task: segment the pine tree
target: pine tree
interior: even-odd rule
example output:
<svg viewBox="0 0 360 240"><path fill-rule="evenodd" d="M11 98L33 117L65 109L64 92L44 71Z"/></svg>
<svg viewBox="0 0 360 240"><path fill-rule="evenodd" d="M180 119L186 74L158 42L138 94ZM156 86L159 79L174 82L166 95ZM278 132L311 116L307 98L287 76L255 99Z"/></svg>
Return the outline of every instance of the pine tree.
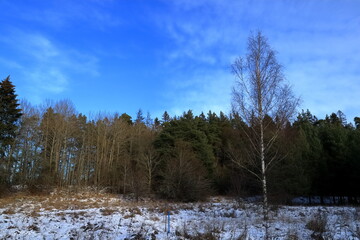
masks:
<svg viewBox="0 0 360 240"><path fill-rule="evenodd" d="M22 114L18 103L17 96L15 93L15 89L14 85L10 82L10 75L0 83L0 170L5 172L0 173L3 176L0 176L2 182L6 181L8 184L10 180L11 162L11 147L15 141L16 131L18 127L17 123Z"/></svg>

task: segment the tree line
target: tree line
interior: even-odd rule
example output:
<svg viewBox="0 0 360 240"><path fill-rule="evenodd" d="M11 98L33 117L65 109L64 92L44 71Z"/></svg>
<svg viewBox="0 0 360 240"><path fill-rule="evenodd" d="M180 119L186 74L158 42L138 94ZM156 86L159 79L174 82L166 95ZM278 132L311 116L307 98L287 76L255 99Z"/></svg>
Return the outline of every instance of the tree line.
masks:
<svg viewBox="0 0 360 240"><path fill-rule="evenodd" d="M145 117L140 109L134 121L128 114L102 114L90 119L85 115L77 113L73 104L68 99L54 103L48 102L41 106L33 106L26 101L18 102L14 86L8 77L0 83L0 193L12 185L25 185L32 188L43 187L93 186L106 188L110 191L133 195L137 198L143 195L155 194L163 198L186 201L200 200L211 194L234 194L238 196L262 195L264 220L268 219L268 201L288 201L295 196L320 196L323 203L323 196L332 197L335 203L359 203L360 189L358 185L360 168L360 117L354 119L355 125L347 123L345 115L340 111L319 119L308 110L300 112L294 120L299 101L286 83L281 64L276 59L276 52L270 46L266 37L259 31L249 36L246 56L237 58L231 68L236 79L232 94L232 112L228 114L209 112L196 115L190 110L179 116L171 116L165 111L161 118L151 119L150 114Z"/></svg>
<svg viewBox="0 0 360 240"><path fill-rule="evenodd" d="M172 117L165 111L161 119L145 117L140 109L134 121L128 114L99 115L93 119L88 119L85 115L77 113L69 99L41 106L33 106L25 100L18 105L14 87L8 77L1 82L0 129L1 158L0 167L1 188L3 192L12 185L23 185L43 187L93 186L105 187L114 192L132 195L136 197L151 194L155 194L163 198L187 201L202 199L211 194L234 194L244 196L260 195L262 190L255 176L248 171L238 166L234 159L246 159L249 155L247 128L251 127L236 113L227 114L210 112L196 115L190 110L177 117ZM355 203L359 201L360 191L358 184L360 180L360 118L355 118L355 125L347 122L343 112L332 113L324 119L319 119L308 111L302 111L294 121L288 121L281 127L276 140L273 144L278 146L277 151L283 151L285 155L269 169L268 184L270 200L288 200L295 196L335 196ZM266 130L264 134L269 134L276 129L276 119L265 115ZM253 171L258 166L252 165Z"/></svg>

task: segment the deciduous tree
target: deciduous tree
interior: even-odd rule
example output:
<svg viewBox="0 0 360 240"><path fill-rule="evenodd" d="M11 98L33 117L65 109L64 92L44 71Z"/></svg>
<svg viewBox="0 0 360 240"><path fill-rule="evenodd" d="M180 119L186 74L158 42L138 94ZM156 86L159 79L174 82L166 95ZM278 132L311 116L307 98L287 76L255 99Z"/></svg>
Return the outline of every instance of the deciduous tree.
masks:
<svg viewBox="0 0 360 240"><path fill-rule="evenodd" d="M250 144L251 149L249 149L246 162L233 157L233 160L238 166L247 169L259 179L262 184L264 211L264 219L267 223L268 217L268 212L267 173L270 166L276 161L284 157L279 155L279 151L273 148L280 131L295 112L299 101L293 94L290 86L285 83L282 67L278 62L276 57L276 53L270 46L266 37L260 31L253 34L248 38L247 53L245 57L240 57L232 64L232 71L236 78L235 85L232 92L232 105L234 112L238 113L245 123L244 131ZM267 117L273 120L268 122Z"/></svg>

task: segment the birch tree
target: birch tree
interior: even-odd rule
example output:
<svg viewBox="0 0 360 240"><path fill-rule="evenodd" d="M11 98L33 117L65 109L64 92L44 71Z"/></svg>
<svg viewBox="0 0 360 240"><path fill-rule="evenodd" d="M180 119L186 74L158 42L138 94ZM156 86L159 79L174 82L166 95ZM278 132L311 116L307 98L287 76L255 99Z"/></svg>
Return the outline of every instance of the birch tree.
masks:
<svg viewBox="0 0 360 240"><path fill-rule="evenodd" d="M235 85L232 91L232 105L233 111L239 115L245 123L242 128L249 143L246 158L240 158L231 153L232 161L240 167L245 169L255 176L262 183L263 201L263 214L266 224L268 219L268 208L267 175L269 168L276 161L286 157L275 148L275 144L280 132L295 112L299 101L294 95L289 85L286 84L281 65L277 62L276 53L270 46L266 37L260 31L250 35L248 39L247 52L245 56L237 58L232 65L232 71L235 77ZM270 117L273 121L268 121Z"/></svg>

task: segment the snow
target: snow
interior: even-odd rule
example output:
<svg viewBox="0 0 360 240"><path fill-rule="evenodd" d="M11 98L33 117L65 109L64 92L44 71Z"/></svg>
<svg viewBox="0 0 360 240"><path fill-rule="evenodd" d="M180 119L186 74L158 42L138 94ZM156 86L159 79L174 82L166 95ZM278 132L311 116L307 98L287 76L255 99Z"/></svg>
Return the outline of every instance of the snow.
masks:
<svg viewBox="0 0 360 240"><path fill-rule="evenodd" d="M206 202L188 203L169 203L158 200L144 199L138 202L128 200L118 195L87 193L85 194L57 194L42 196L18 196L11 199L0 199L0 239L187 239L196 236L205 238L206 234L214 236L214 239L264 239L265 231L261 205L253 202L238 202L231 198L219 197L213 197ZM317 220L321 219L325 221L325 228L322 236L326 239L360 239L360 208L356 207L304 206L271 206L268 234L271 239L312 239L312 235L321 234L314 232L314 227L309 227L309 221L316 227ZM168 234L166 227L166 214L169 209L170 215L170 230Z"/></svg>

